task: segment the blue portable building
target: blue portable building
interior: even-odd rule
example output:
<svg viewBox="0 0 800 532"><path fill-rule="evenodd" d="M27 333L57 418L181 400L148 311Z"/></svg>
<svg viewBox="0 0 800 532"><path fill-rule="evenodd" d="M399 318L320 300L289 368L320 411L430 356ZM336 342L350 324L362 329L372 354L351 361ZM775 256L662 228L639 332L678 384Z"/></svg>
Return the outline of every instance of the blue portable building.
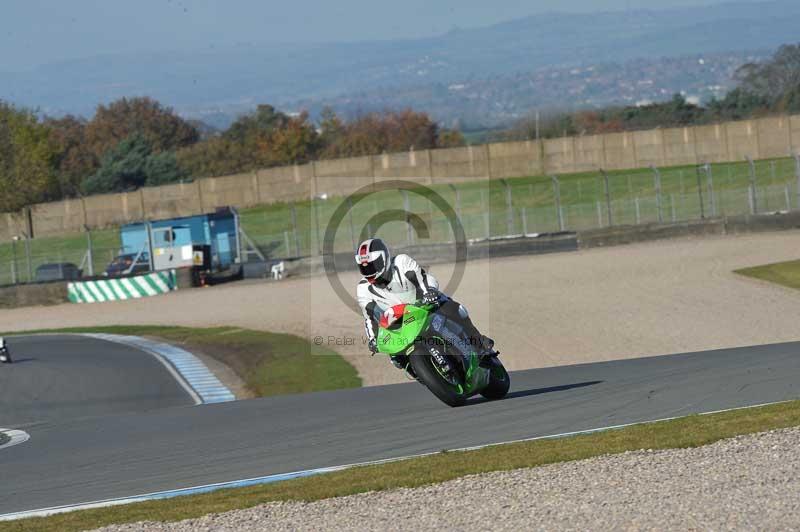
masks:
<svg viewBox="0 0 800 532"><path fill-rule="evenodd" d="M148 254L152 271L157 271L203 264L205 262L199 253L204 248L209 254L210 270L215 271L225 270L241 263L241 248L239 236L239 215L233 208L223 207L212 213L200 215L128 224L122 227L120 234L123 254Z"/></svg>

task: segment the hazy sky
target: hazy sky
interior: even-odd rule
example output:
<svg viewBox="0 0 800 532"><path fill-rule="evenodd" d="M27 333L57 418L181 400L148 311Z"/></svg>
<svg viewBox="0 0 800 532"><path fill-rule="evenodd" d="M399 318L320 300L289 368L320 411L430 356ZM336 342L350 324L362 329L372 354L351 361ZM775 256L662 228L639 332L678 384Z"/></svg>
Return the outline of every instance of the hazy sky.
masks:
<svg viewBox="0 0 800 532"><path fill-rule="evenodd" d="M720 0L371 0L28 0L2 0L0 14L0 71L27 69L42 63L109 53L151 50L183 50L240 43L281 42L319 42L409 38L440 34L456 26L464 28L487 25L544 11L592 11L633 8L659 8L713 4Z"/></svg>

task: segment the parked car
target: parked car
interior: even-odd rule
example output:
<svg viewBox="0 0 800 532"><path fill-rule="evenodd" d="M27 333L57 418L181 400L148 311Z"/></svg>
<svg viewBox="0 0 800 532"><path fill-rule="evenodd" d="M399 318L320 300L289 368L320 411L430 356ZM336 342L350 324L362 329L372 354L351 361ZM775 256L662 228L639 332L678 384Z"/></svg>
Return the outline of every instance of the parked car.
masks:
<svg viewBox="0 0 800 532"><path fill-rule="evenodd" d="M117 256L108 266L105 271L105 276L114 277L128 274L147 273L150 269L149 257L147 253L142 253L136 261L137 253L130 253ZM134 264L135 259L136 263Z"/></svg>
<svg viewBox="0 0 800 532"><path fill-rule="evenodd" d="M49 263L38 266L35 273L35 281L38 283L80 279L82 275L82 270L72 263Z"/></svg>

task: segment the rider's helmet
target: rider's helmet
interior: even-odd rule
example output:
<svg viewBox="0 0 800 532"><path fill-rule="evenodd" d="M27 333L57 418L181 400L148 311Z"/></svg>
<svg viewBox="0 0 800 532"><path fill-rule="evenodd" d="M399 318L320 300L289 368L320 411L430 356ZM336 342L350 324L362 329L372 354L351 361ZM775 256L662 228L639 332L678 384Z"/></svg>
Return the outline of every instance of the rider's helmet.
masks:
<svg viewBox="0 0 800 532"><path fill-rule="evenodd" d="M359 247L355 256L355 260L359 268L360 273L371 283L375 283L383 274L387 272L391 262L391 254L389 248L381 239L373 238L362 242Z"/></svg>

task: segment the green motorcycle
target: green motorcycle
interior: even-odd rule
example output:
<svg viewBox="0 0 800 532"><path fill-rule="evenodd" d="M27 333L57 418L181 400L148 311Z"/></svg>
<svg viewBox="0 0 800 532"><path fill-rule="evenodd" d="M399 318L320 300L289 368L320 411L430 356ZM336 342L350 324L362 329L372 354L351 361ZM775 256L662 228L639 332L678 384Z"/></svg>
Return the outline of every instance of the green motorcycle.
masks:
<svg viewBox="0 0 800 532"><path fill-rule="evenodd" d="M490 400L500 399L506 396L510 385L509 375L497 356L479 356L460 324L436 312L438 304L426 305L418 303L393 306L393 323L387 325L382 319L377 338L378 353L390 355L408 354L411 368L419 381L423 384L440 400L452 407L462 406L469 397L479 394Z"/></svg>

